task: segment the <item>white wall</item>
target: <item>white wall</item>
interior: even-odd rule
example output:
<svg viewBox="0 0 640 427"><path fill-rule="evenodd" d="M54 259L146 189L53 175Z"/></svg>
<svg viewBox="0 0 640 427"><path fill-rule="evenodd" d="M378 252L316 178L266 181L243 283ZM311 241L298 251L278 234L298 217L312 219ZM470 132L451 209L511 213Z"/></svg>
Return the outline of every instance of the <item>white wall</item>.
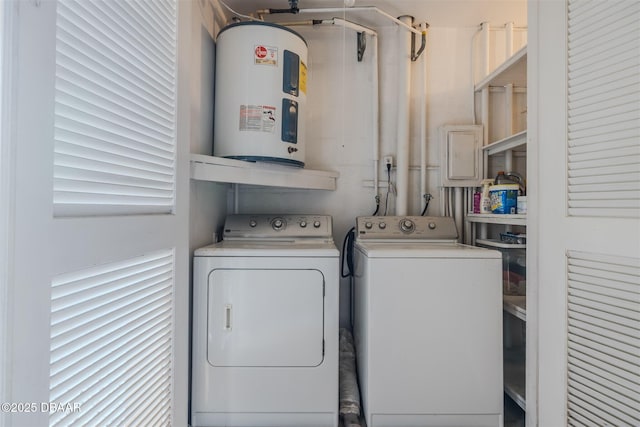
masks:
<svg viewBox="0 0 640 427"><path fill-rule="evenodd" d="M213 115L213 103L214 83L213 74L215 58L215 46L212 35L216 33L218 26L211 8L210 4L203 2L195 2L192 11L192 59L190 96L191 104L191 134L190 139L191 153L212 155ZM228 184L191 180L190 189L190 251L212 242L213 234L222 224L226 215L227 197Z"/></svg>
<svg viewBox="0 0 640 427"><path fill-rule="evenodd" d="M373 178L373 161L371 107L373 101L371 52L366 50L363 62L358 64L355 53L355 33L334 27L308 28L296 28L309 43L309 81L307 131L307 168L335 170L339 172L338 188L335 192L247 188L241 190L239 207L241 212L291 211L300 212L324 212L334 215L336 240L342 237L354 221L355 216L371 214L375 208L373 190L370 182ZM470 47L475 28L434 28L429 30L427 50L428 64L427 90L429 94L427 106L428 140L428 162L432 167L428 176L429 192L438 197L438 127L444 124L471 124L471 94ZM395 155L396 101L396 75L397 52L394 48L396 29L391 28L380 31L380 117L381 155ZM420 148L418 119L420 95L414 91L412 98L411 161L412 195L410 209L412 214L419 215L419 162ZM418 86L418 63L413 63L413 85ZM430 214L439 215L438 204L435 199L428 210ZM382 201L381 212L384 212L385 188L381 188ZM386 173L381 166L381 181L386 181ZM393 213L394 202L392 198L388 215Z"/></svg>
<svg viewBox="0 0 640 427"><path fill-rule="evenodd" d="M320 213L333 215L335 243L340 246L346 233L353 225L356 216L374 213L372 124L373 82L372 44L369 38L363 61L357 62L355 32L338 27L305 27L295 26L295 30L307 40L309 46L306 139L306 168L339 171L337 191L299 190L265 187L239 186L237 205L239 213ZM471 49L480 23L492 16L503 16L504 2L487 1L478 13L463 22L447 18L444 26L432 25L428 31L426 51L427 67L427 191L434 196L429 207L428 215L440 215L439 149L438 128L446 124L473 124L472 105L473 78ZM207 2L198 2L202 7L194 7L192 110L192 153L211 154L213 81L212 72L214 45L209 34L216 34L222 24L214 21L212 7ZM396 154L396 89L398 53L396 47L397 27L390 26L377 29L379 35L380 143L380 156ZM230 185L191 181L191 249L210 243L213 232L222 224L228 206L235 205ZM420 130L421 94L414 90L411 96L411 109L409 214L419 215L421 210L420 177ZM417 16L428 16L433 13L441 20L461 10L441 2L424 2L424 11L407 11ZM517 27L526 23L526 4L512 2L508 6L519 11L512 17ZM341 314L341 324L347 324L349 315L348 286L343 286ZM380 167L380 214L385 213L386 171ZM419 89L419 61L412 64L412 86ZM504 60L504 50L499 47L491 58L491 67ZM491 42L500 46L504 39L500 31L492 31ZM394 214L395 200L390 196L388 214ZM237 6L249 8L249 3L239 2ZM502 26L506 22L491 22L492 26ZM521 45L520 35L513 42ZM468 4L475 8L479 3Z"/></svg>
<svg viewBox="0 0 640 427"><path fill-rule="evenodd" d="M370 41L362 62L357 62L355 32L337 27L294 27L307 40L309 47L309 88L307 102L306 168L340 171L337 191L295 190L241 186L238 206L240 213L306 213L326 213L334 217L334 239L339 246L348 230L352 227L356 216L372 214L375 208L373 188L373 162L371 106L374 101L372 93L372 72L373 68ZM431 27L428 32L426 53L427 57L427 162L429 166L427 177L427 191L435 197L430 203L428 215L440 215L439 149L438 128L445 124L469 124L473 122L471 102L472 98L471 45L477 26L456 28L450 27ZM380 127L380 156L396 154L396 81L398 56L395 39L398 29L392 27L379 30ZM411 132L409 213L418 216L421 210L420 177L420 93L414 90L411 97ZM343 286L341 317L342 325L348 320L348 288ZM381 213L385 213L386 171L380 168ZM412 86L419 89L419 61L412 64ZM387 214L394 214L395 200L391 197Z"/></svg>

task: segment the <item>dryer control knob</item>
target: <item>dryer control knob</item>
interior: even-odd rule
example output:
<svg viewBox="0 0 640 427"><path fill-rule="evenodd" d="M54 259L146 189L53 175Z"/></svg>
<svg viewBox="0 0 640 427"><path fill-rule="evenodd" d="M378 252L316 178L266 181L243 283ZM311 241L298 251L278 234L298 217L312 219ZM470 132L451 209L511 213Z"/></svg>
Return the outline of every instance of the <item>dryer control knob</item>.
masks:
<svg viewBox="0 0 640 427"><path fill-rule="evenodd" d="M373 225L371 222L366 222L365 224L365 228L367 229L371 229Z"/></svg>
<svg viewBox="0 0 640 427"><path fill-rule="evenodd" d="M386 223L384 222L380 222L379 224L379 228L381 229L385 229L386 227Z"/></svg>
<svg viewBox="0 0 640 427"><path fill-rule="evenodd" d="M299 225L301 226L299 227L305 228L307 226L307 222L305 221L301 221Z"/></svg>
<svg viewBox="0 0 640 427"><path fill-rule="evenodd" d="M285 223L283 219L279 218L277 218L272 221L272 228L275 230L280 230L284 227Z"/></svg>
<svg viewBox="0 0 640 427"><path fill-rule="evenodd" d="M321 226L321 222L316 220L317 221L314 221L313 225L315 228L319 228Z"/></svg>
<svg viewBox="0 0 640 427"><path fill-rule="evenodd" d="M414 222L408 219L405 219L401 221L400 226L402 231L408 233L413 232L415 228L415 226Z"/></svg>
<svg viewBox="0 0 640 427"><path fill-rule="evenodd" d="M431 222L428 224L428 228L432 230L436 228L436 223L432 222Z"/></svg>
<svg viewBox="0 0 640 427"><path fill-rule="evenodd" d="M252 227L253 228L257 226L257 222L254 220L250 220L249 224L251 228Z"/></svg>

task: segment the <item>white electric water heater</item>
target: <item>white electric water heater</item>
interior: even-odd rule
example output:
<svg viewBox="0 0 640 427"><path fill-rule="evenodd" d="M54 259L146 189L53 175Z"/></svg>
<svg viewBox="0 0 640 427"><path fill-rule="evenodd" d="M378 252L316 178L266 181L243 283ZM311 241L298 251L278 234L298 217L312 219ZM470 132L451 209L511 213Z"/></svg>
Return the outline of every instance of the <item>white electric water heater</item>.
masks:
<svg viewBox="0 0 640 427"><path fill-rule="evenodd" d="M307 81L307 43L299 34L283 26L259 21L248 21L230 24L219 32L216 45L215 105L213 154L217 156L252 161L274 162L303 167L305 159L305 116Z"/></svg>

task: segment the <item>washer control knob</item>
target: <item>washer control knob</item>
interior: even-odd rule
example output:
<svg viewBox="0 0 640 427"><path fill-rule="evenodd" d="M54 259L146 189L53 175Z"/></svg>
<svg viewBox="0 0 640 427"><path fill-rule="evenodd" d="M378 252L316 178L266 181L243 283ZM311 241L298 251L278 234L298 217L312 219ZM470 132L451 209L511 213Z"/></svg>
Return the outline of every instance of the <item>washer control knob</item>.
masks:
<svg viewBox="0 0 640 427"><path fill-rule="evenodd" d="M317 220L315 222L314 220L313 226L316 228L320 228L321 224L321 222Z"/></svg>
<svg viewBox="0 0 640 427"><path fill-rule="evenodd" d="M400 226L402 231L408 233L413 232L415 228L415 226L414 222L408 219L405 219L400 222Z"/></svg>
<svg viewBox="0 0 640 427"><path fill-rule="evenodd" d="M382 229L386 229L386 223L384 222L380 222L379 224L379 228Z"/></svg>
<svg viewBox="0 0 640 427"><path fill-rule="evenodd" d="M281 218L275 218L272 222L272 228L275 230L282 230L285 224L284 220Z"/></svg>
<svg viewBox="0 0 640 427"><path fill-rule="evenodd" d="M432 222L431 222L428 224L428 228L432 230L436 228L436 223Z"/></svg>
<svg viewBox="0 0 640 427"><path fill-rule="evenodd" d="M365 228L367 229L371 229L373 225L371 222L366 222L365 224Z"/></svg>
<svg viewBox="0 0 640 427"><path fill-rule="evenodd" d="M252 219L253 220L250 220L249 224L251 228L253 228L257 226L257 222L256 221Z"/></svg>
<svg viewBox="0 0 640 427"><path fill-rule="evenodd" d="M305 228L307 226L307 222L303 220L304 221L301 221L299 225L301 226L299 227Z"/></svg>

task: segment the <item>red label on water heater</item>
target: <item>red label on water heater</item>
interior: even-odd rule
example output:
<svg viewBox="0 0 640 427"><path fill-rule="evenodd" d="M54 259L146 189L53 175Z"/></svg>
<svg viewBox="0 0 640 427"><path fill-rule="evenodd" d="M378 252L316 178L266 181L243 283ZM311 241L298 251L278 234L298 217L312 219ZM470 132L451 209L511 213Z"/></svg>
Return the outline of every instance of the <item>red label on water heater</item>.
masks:
<svg viewBox="0 0 640 427"><path fill-rule="evenodd" d="M267 54L267 48L261 45L255 48L255 52L256 58L261 59L266 58Z"/></svg>
<svg viewBox="0 0 640 427"><path fill-rule="evenodd" d="M278 48L276 47L261 45L256 45L254 48L254 63L262 65L277 65L278 59Z"/></svg>

